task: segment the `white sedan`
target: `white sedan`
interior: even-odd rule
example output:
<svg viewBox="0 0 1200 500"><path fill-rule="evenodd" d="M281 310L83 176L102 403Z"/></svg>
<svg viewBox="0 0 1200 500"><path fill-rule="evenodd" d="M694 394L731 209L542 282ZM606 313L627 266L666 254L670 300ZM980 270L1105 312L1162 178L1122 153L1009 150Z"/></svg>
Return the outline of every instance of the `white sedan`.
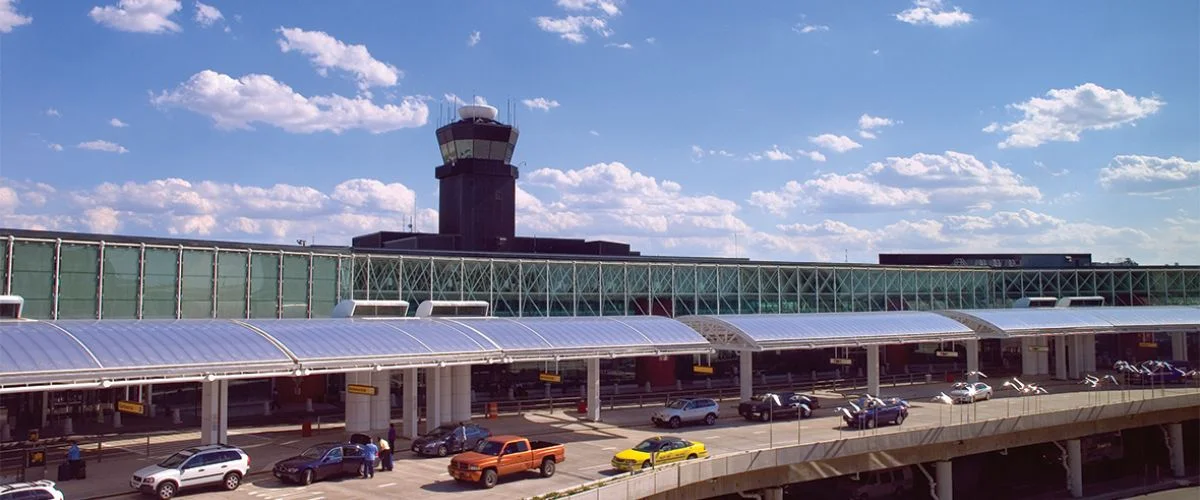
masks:
<svg viewBox="0 0 1200 500"><path fill-rule="evenodd" d="M960 382L955 384L947 394L956 403L973 403L977 401L991 399L993 395L993 389L987 384L980 382Z"/></svg>

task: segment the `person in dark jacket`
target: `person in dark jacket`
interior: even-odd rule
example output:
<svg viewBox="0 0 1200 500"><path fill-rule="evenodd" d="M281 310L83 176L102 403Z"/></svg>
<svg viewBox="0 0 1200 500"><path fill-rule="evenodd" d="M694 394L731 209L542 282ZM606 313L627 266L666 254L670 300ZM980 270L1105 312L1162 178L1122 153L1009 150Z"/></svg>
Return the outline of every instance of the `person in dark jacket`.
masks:
<svg viewBox="0 0 1200 500"><path fill-rule="evenodd" d="M394 423L390 423L388 431L387 438L389 449L395 450L395 444L397 433L395 428Z"/></svg>

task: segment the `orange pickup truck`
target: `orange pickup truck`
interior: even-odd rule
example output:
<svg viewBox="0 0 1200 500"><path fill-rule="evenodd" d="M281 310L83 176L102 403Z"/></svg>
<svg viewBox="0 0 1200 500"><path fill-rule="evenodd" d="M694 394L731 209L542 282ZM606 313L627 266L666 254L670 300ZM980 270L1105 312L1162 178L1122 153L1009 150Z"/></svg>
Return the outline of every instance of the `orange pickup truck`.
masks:
<svg viewBox="0 0 1200 500"><path fill-rule="evenodd" d="M555 472L556 465L565 461L565 445L541 441L533 441L517 436L493 436L480 443L475 450L457 455L453 458L448 467L449 474L457 481L480 483L484 488L493 488L501 476L537 469L543 477L551 477Z"/></svg>

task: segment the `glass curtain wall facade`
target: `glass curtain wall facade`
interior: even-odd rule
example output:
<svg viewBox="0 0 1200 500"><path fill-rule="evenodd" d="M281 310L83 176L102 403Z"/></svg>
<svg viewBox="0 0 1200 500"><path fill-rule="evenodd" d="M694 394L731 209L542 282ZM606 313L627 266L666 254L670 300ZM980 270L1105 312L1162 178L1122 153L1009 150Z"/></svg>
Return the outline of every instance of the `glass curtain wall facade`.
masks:
<svg viewBox="0 0 1200 500"><path fill-rule="evenodd" d="M1054 270L996 270L980 268L895 268L878 266L617 262L457 258L321 251L275 250L21 238L0 238L2 291L25 298L24 317L39 319L132 318L326 318L341 298L404 299L415 305L424 300L487 300L498 316L686 315L691 314L830 312L1010 307L1014 299L1032 296L1103 296L1110 305L1200 305L1200 267L1093 268Z"/></svg>

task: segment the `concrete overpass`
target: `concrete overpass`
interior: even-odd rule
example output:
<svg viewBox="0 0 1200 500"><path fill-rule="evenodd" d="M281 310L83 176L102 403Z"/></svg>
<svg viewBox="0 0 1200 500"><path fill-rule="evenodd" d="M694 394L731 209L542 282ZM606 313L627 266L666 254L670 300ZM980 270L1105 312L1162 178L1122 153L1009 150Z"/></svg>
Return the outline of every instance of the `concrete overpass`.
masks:
<svg viewBox="0 0 1200 500"><path fill-rule="evenodd" d="M807 443L802 435L791 443L764 449L726 454L597 481L564 492L563 498L585 500L649 498L665 500L707 498L726 494L758 492L765 500L782 498L782 485L918 464L935 487L930 496L938 500L951 500L953 458L1040 443L1063 441L1067 479L1072 496L1083 496L1080 438L1095 434L1156 425L1165 426L1173 473L1179 476L1185 471L1181 422L1200 417L1200 389L1190 388L1115 391L1029 396L961 406L950 406L915 401L904 426L879 428L867 431L843 431L839 438ZM937 464L932 474L922 465L929 463ZM830 435L829 429L815 429L814 434Z"/></svg>

